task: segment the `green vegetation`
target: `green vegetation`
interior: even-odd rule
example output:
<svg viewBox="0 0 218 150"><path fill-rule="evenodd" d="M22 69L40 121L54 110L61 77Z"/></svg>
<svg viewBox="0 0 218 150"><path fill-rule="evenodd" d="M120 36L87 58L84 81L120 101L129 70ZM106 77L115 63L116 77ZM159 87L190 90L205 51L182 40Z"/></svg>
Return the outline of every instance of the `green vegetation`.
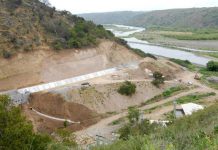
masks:
<svg viewBox="0 0 218 150"><path fill-rule="evenodd" d="M208 53L207 52L206 55L207 55L211 57L218 58L218 53L217 52L211 53L212 52ZM203 55L205 55L205 54L205 53L200 53Z"/></svg>
<svg viewBox="0 0 218 150"><path fill-rule="evenodd" d="M120 150L125 150L129 149L134 150L159 150L163 149L170 150L213 150L218 149L218 135L217 131L218 121L217 114L218 116L218 104L214 104L214 105L193 114L194 115L184 117L179 119L175 120L165 128L155 125L150 125L146 124L144 129L144 126L136 128L139 125L132 126L132 128L128 128L124 133L128 133L127 139L121 139L117 141L110 145L100 146L93 148L95 150L109 150L113 149ZM140 124L142 125L145 123L143 122Z"/></svg>
<svg viewBox="0 0 218 150"><path fill-rule="evenodd" d="M124 11L120 11L118 12L114 12L100 13L96 13L82 14L78 15L82 17L83 17L87 20L91 20L95 22L97 24L125 24L132 18L140 14L143 14L143 12ZM106 25L109 26L111 25Z"/></svg>
<svg viewBox="0 0 218 150"><path fill-rule="evenodd" d="M180 29L176 29L178 30L174 32L172 31L174 29L170 29L172 30L170 32L167 32L160 34L166 37L172 38L180 40L218 40L218 30L216 29L202 29L194 30L192 29L180 32L177 32L181 30Z"/></svg>
<svg viewBox="0 0 218 150"><path fill-rule="evenodd" d="M152 82L152 84L156 86L156 87L160 87L161 84L164 84L165 79L164 78L162 74L163 73L158 72L154 72L153 74L153 78L154 78Z"/></svg>
<svg viewBox="0 0 218 150"><path fill-rule="evenodd" d="M97 45L97 39L103 38L112 39L114 38L113 34L109 31L107 31L100 25L97 26L93 23L89 21L85 21L81 19L75 23L74 27L69 30L70 34L66 41L60 40L58 40L53 43L55 47L57 50L65 48L80 48L84 47L93 46Z"/></svg>
<svg viewBox="0 0 218 150"><path fill-rule="evenodd" d="M126 118L120 118L116 120L109 124L110 125L117 125L122 123L125 122Z"/></svg>
<svg viewBox="0 0 218 150"><path fill-rule="evenodd" d="M75 138L73 134L72 136L72 133L66 129L58 129L56 132L57 136L61 139L60 144L61 142L62 146L70 147L71 148L75 148L77 147L77 143L75 142Z"/></svg>
<svg viewBox="0 0 218 150"><path fill-rule="evenodd" d="M118 92L119 93L122 95L131 96L134 94L135 94L136 90L136 85L135 84L128 81L126 81L119 87Z"/></svg>
<svg viewBox="0 0 218 150"><path fill-rule="evenodd" d="M218 62L213 61L209 61L207 64L207 70L210 71L218 72Z"/></svg>
<svg viewBox="0 0 218 150"><path fill-rule="evenodd" d="M85 14L80 16L82 16L89 20L91 20L99 24L119 24L136 26L150 28L154 27L158 28L165 28L186 29L190 29L215 28L215 30L218 26L217 18L218 16L218 8L216 7L210 8L196 8L180 9L162 10L143 12L117 12L105 13Z"/></svg>
<svg viewBox="0 0 218 150"><path fill-rule="evenodd" d="M214 96L217 94L213 92L209 93L202 93L204 94L200 93L197 93L188 95L177 99L176 101L178 104L182 104L186 103L193 102L197 101L210 96Z"/></svg>
<svg viewBox="0 0 218 150"><path fill-rule="evenodd" d="M16 107L11 104L11 101L9 97L5 95L0 95L0 149L3 150L55 150L53 149L60 150L66 150L74 148L77 148L77 144L75 143L75 139L71 132L67 131L67 129L59 129L54 133L59 137L56 139L54 139L47 135L40 134L33 131L33 127L29 121L26 121L26 118L22 115L20 107Z"/></svg>
<svg viewBox="0 0 218 150"><path fill-rule="evenodd" d="M149 53L146 53L139 49L136 49L132 48L130 49L138 55L144 58L149 57L156 60L158 59L153 55Z"/></svg>
<svg viewBox="0 0 218 150"><path fill-rule="evenodd" d="M142 105L146 105L157 102L164 99L172 96L178 93L179 92L183 91L187 89L187 87L183 86L175 86L177 87L172 87L163 92L163 93L152 98L143 103L142 104Z"/></svg>
<svg viewBox="0 0 218 150"><path fill-rule="evenodd" d="M139 116L140 114L139 109L138 109L134 107L129 107L128 110L128 114L127 118L128 118L130 123L134 123L139 121Z"/></svg>
<svg viewBox="0 0 218 150"><path fill-rule="evenodd" d="M27 149L38 150L46 150L48 145L51 141L51 140L48 136L34 133L33 128L31 124L25 120L25 117L21 115L21 111L19 107L17 107L11 106L10 100L8 96L0 95L0 149L5 150L23 150Z"/></svg>
<svg viewBox="0 0 218 150"><path fill-rule="evenodd" d="M218 84L214 82L209 82L207 78L208 78L213 76L218 77L218 72L214 71L208 71L208 69L206 68L200 68L199 71L203 76L201 78L201 82L202 82L207 85L211 87L212 88L218 89Z"/></svg>
<svg viewBox="0 0 218 150"><path fill-rule="evenodd" d="M173 93L183 90L184 90L184 87L180 86L176 86L178 87L173 87L163 92L162 94L164 98L170 97Z"/></svg>
<svg viewBox="0 0 218 150"><path fill-rule="evenodd" d="M128 110L128 115L129 123L127 124L118 131L118 132L120 135L119 139L127 140L132 136L148 134L154 131L155 127L153 124L152 126L148 120L143 120L145 121L139 122L140 113L138 109L134 107L130 107Z"/></svg>
<svg viewBox="0 0 218 150"><path fill-rule="evenodd" d="M48 46L53 49L57 50L73 48L79 48L86 47L95 46L99 43L99 39L104 39L117 40L114 36L110 31L106 31L101 25L96 25L90 21L86 21L82 18L71 14L70 12L64 11L58 11L53 7L49 7L47 2L43 3L38 0L18 0L8 1L4 0L0 2L0 12L2 21L0 25L0 29L1 33L0 39L1 47L0 51L0 55L5 58L10 58L14 54L21 52L28 52L32 50L37 50L41 46ZM13 22L9 21L13 19Z"/></svg>
<svg viewBox="0 0 218 150"><path fill-rule="evenodd" d="M191 62L187 60L183 60L171 58L172 59L168 59L171 61L182 66L187 68L191 70L194 70L195 68L195 67Z"/></svg>

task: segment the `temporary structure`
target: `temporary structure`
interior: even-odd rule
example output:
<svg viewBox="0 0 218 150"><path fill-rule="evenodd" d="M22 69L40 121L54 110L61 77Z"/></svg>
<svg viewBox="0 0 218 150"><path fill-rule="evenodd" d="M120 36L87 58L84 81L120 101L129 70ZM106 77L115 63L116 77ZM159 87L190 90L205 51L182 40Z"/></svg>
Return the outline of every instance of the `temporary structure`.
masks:
<svg viewBox="0 0 218 150"><path fill-rule="evenodd" d="M201 105L200 105L193 103L188 103L186 104L182 104L181 106L185 115L191 115L192 113L197 111L200 110L204 109L205 108Z"/></svg>

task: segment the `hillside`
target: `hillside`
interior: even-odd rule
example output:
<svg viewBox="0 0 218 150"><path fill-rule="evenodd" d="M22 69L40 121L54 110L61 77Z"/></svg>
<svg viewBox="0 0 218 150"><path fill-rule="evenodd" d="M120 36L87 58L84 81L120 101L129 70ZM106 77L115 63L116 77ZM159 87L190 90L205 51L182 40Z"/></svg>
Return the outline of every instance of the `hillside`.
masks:
<svg viewBox="0 0 218 150"><path fill-rule="evenodd" d="M136 26L145 27L162 27L183 28L214 28L218 27L218 7L213 7L215 8L196 8L182 9L160 10L141 13L136 14L138 13L131 12L131 16L125 12L120 12L93 14L85 14L80 16L82 16L86 19L91 20L97 23L104 24L104 23L113 24L119 24ZM127 14L128 17L125 18L125 20L121 19ZM103 18L104 18L103 21L99 21Z"/></svg>
<svg viewBox="0 0 218 150"><path fill-rule="evenodd" d="M112 23L119 24L128 24L129 20L130 20L137 16L138 15L143 14L143 12L124 11L119 11L121 12L112 12L98 13L94 13L80 14L78 15L86 19L86 20L90 20L93 21L97 24L114 24Z"/></svg>
<svg viewBox="0 0 218 150"><path fill-rule="evenodd" d="M34 50L38 50L40 48L49 48L58 50L62 49L77 48L96 46L99 38L113 39L113 34L107 31L101 26L97 26L91 22L87 22L82 18L75 16L70 13L66 11L56 11L56 9L48 6L45 4L37 0L1 0L0 3L0 55L6 58L10 58L14 54L18 52L26 52Z"/></svg>
<svg viewBox="0 0 218 150"><path fill-rule="evenodd" d="M183 28L211 28L218 27L218 8L192 8L188 9L181 9L165 10L148 12L144 14L140 15L137 16L130 20L129 19L129 24L132 25L138 26L153 27L162 27Z"/></svg>

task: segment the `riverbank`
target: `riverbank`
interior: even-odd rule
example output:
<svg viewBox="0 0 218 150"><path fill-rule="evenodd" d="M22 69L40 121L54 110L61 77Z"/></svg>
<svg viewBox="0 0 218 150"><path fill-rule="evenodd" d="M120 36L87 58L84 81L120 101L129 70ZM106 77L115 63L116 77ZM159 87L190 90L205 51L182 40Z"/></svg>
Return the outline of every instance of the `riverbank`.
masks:
<svg viewBox="0 0 218 150"><path fill-rule="evenodd" d="M198 55L204 56L209 58L213 58L217 59L218 57L218 40L182 40L177 38L177 36L188 36L194 33L190 32L181 32L171 31L151 30L145 30L145 31L132 34L130 37L134 37L141 40L146 41L153 45L161 45L161 46L170 48L177 49L189 52L192 52Z"/></svg>
<svg viewBox="0 0 218 150"><path fill-rule="evenodd" d="M176 46L172 46L168 44L157 41L158 42L154 42L151 40L158 39L160 38L153 38L149 39L149 36L145 35L146 32L146 35L148 31L144 28L134 27L130 26L116 25L104 25L104 27L114 33L116 36L126 40L129 46L135 49L139 49L146 53L150 53L154 55L170 58L172 58L184 60L188 60L194 64L206 66L206 65L210 60L214 60L216 58L207 55L201 56L201 54L197 53L195 52L198 52L202 50L191 48L193 47L187 47L183 45ZM207 53L211 52L211 55L213 51L201 51L203 52ZM167 37L165 38L161 38L163 39L167 39Z"/></svg>

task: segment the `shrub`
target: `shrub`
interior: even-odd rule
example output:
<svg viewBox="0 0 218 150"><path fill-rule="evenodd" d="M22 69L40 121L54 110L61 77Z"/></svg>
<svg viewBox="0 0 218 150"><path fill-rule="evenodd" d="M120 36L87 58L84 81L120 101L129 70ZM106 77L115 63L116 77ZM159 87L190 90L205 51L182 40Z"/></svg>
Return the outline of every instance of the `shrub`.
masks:
<svg viewBox="0 0 218 150"><path fill-rule="evenodd" d="M136 91L136 85L128 81L125 81L120 87L118 90L118 93L122 94L120 95L132 96Z"/></svg>
<svg viewBox="0 0 218 150"><path fill-rule="evenodd" d="M3 56L6 60L7 59L11 58L12 55L9 51L3 50Z"/></svg>
<svg viewBox="0 0 218 150"><path fill-rule="evenodd" d="M162 73L158 72L154 72L153 74L154 80L153 79L152 84L156 86L157 87L158 87L162 84L164 84L165 79L163 77Z"/></svg>
<svg viewBox="0 0 218 150"><path fill-rule="evenodd" d="M151 133L156 129L157 125L155 124L150 124L150 121L145 119L145 120L139 122L140 113L138 109L134 107L130 107L128 110L128 115L129 123L127 124L119 130L120 137L119 138L124 140L128 140L130 136L145 135L147 135Z"/></svg>
<svg viewBox="0 0 218 150"><path fill-rule="evenodd" d="M207 70L210 71L216 71L217 73L218 69L218 62L213 61L209 61L207 64Z"/></svg>
<svg viewBox="0 0 218 150"><path fill-rule="evenodd" d="M129 109L128 107L128 118L130 123L138 122L140 113L139 114L139 109L138 109L134 107L130 107Z"/></svg>

